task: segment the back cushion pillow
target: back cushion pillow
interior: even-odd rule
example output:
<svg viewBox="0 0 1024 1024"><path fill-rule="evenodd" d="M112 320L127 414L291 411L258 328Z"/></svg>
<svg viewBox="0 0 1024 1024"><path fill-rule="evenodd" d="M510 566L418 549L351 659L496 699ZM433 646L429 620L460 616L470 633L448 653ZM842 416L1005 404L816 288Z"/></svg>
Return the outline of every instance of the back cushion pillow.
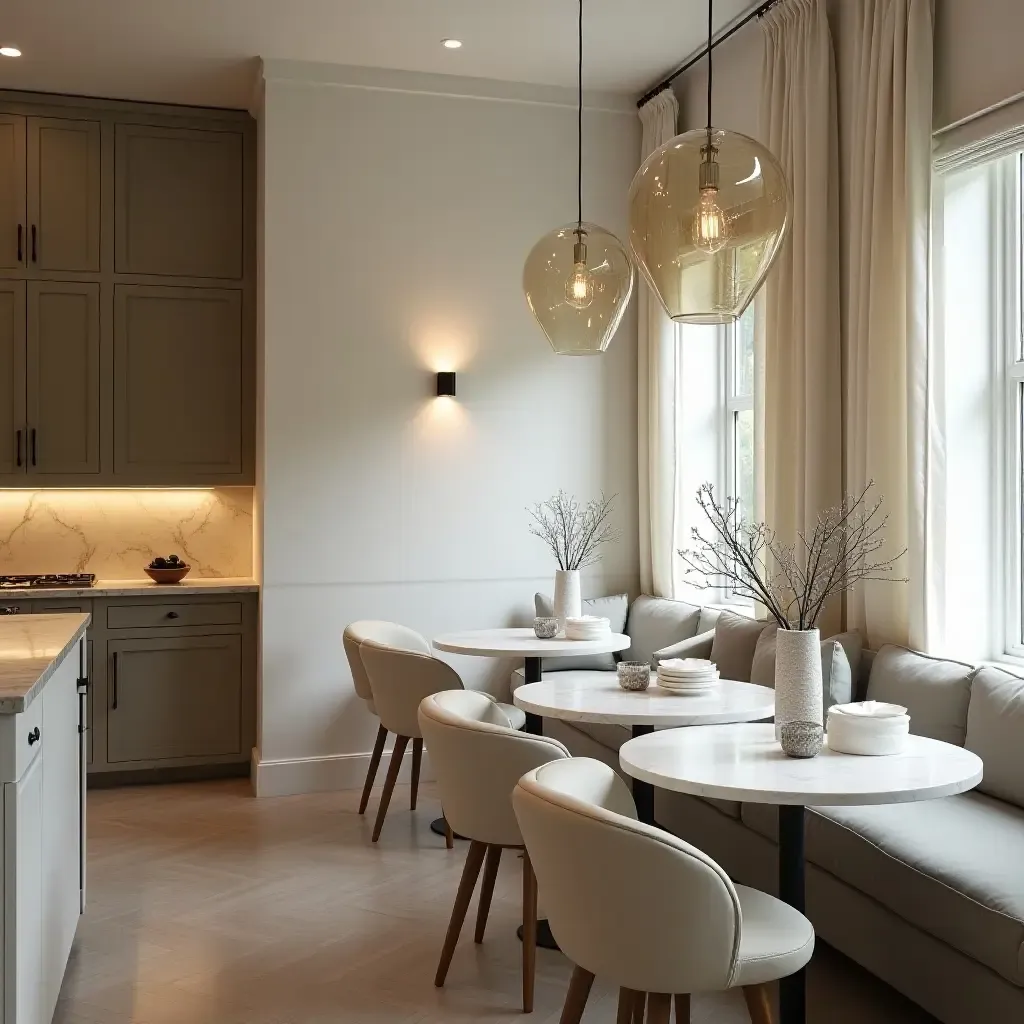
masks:
<svg viewBox="0 0 1024 1024"><path fill-rule="evenodd" d="M616 633L623 633L628 609L628 595L622 594L613 596L588 599L582 602L582 614L608 618L611 632ZM575 657L563 657L543 659L542 672L576 669L614 671L616 666L615 655L610 653ZM535 597L535 614L539 617L549 617L554 615L553 602L550 597L537 593Z"/></svg>
<svg viewBox="0 0 1024 1024"><path fill-rule="evenodd" d="M935 658L895 645L887 644L878 651L872 664L867 693L868 699L893 703L907 707L910 718L910 733L963 746L965 738L973 665Z"/></svg>
<svg viewBox="0 0 1024 1024"><path fill-rule="evenodd" d="M651 663L655 652L671 646L696 635L702 608L684 602L642 595L636 599L630 609L626 631L632 640L631 647L620 656L626 660Z"/></svg>
<svg viewBox="0 0 1024 1024"><path fill-rule="evenodd" d="M716 664L722 679L749 682L758 640L765 631L772 633L777 629L776 623L770 623L722 610L715 626L715 635L711 652L711 658Z"/></svg>
<svg viewBox="0 0 1024 1024"><path fill-rule="evenodd" d="M984 778L977 788L982 792L1024 808L1024 679L991 667L982 667L977 671L972 682L967 721L966 747L981 757L984 763Z"/></svg>

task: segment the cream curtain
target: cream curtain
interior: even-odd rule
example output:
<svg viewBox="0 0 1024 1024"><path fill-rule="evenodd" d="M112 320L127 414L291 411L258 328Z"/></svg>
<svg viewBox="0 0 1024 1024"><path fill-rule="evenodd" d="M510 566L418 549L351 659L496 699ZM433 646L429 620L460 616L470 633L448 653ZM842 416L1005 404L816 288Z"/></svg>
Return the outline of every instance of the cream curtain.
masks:
<svg viewBox="0 0 1024 1024"><path fill-rule="evenodd" d="M842 357L840 327L839 166L835 62L825 0L787 0L771 10L761 21L766 41L760 116L760 137L781 162L792 190L792 218L789 238L766 281L763 303L763 359L764 518L786 541L794 541L798 532L812 533L819 512L841 501L843 460L842 431ZM819 624L825 637L839 631L842 607L834 601Z"/></svg>
<svg viewBox="0 0 1024 1024"><path fill-rule="evenodd" d="M909 584L867 583L848 597L847 625L862 629L872 647L889 640L927 649L935 613L936 559L932 526L934 491L930 484L934 454L940 448L929 362L929 307L928 292L931 158L933 11L931 0L859 0L856 11L856 30L840 36L839 61L849 93L850 120L843 148L849 159L844 327L846 387L845 432L847 490L857 492L872 479L889 515L889 548L909 550L899 575L909 576Z"/></svg>
<svg viewBox="0 0 1024 1024"><path fill-rule="evenodd" d="M675 338L675 328L646 284L641 279L638 290L639 506L641 572L641 586L644 593L667 597L675 596L675 553L678 546L680 453L678 449L677 404L680 353ZM677 134L678 103L672 90L665 90L654 97L639 110L642 127L641 160Z"/></svg>

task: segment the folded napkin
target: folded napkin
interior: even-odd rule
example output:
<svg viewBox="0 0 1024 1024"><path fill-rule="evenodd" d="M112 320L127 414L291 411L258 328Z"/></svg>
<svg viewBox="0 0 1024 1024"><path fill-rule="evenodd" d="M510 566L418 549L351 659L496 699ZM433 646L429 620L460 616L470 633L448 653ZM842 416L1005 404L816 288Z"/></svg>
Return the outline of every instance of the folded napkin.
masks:
<svg viewBox="0 0 1024 1024"><path fill-rule="evenodd" d="M714 662L706 659L690 658L681 659L675 658L661 661L658 666L672 672L702 673L714 670L716 666Z"/></svg>
<svg viewBox="0 0 1024 1024"><path fill-rule="evenodd" d="M882 719L900 717L907 714L907 708L899 705L871 700L867 701L836 705L828 710L833 713L863 718Z"/></svg>

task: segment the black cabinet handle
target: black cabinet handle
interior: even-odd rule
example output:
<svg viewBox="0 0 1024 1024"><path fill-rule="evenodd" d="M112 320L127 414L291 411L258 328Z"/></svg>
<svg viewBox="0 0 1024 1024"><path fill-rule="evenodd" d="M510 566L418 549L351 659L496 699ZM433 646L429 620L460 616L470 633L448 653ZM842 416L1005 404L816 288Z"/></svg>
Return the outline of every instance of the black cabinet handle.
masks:
<svg viewBox="0 0 1024 1024"><path fill-rule="evenodd" d="M40 740L41 734L38 726L29 732L28 737L28 742L30 746L33 745Z"/></svg>
<svg viewBox="0 0 1024 1024"><path fill-rule="evenodd" d="M34 223L31 227L31 259L33 263L37 263L37 228Z"/></svg>
<svg viewBox="0 0 1024 1024"><path fill-rule="evenodd" d="M17 260L18 264L21 264L23 260L23 226L19 223L17 226Z"/></svg>
<svg viewBox="0 0 1024 1024"><path fill-rule="evenodd" d="M16 463L17 467L21 467L23 464L22 451L22 430L19 428L16 432Z"/></svg>
<svg viewBox="0 0 1024 1024"><path fill-rule="evenodd" d="M116 710L118 706L118 652L115 651L112 656L112 679L111 692L112 696L111 705L111 710Z"/></svg>
<svg viewBox="0 0 1024 1024"><path fill-rule="evenodd" d="M30 432L31 454L31 462L32 466L37 466L37 430L33 427Z"/></svg>
<svg viewBox="0 0 1024 1024"><path fill-rule="evenodd" d="M176 619L179 617L179 613L175 611L170 611L165 615L169 619Z"/></svg>

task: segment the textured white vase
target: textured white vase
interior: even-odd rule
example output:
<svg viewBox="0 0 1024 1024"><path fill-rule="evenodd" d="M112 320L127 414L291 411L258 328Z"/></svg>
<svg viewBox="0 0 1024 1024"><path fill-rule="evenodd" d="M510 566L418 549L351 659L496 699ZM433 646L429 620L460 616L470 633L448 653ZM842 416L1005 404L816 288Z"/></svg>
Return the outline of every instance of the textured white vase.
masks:
<svg viewBox="0 0 1024 1024"><path fill-rule="evenodd" d="M775 690L775 734L787 754L804 757L813 756L820 750L824 718L819 629L797 630L779 629L776 634Z"/></svg>
<svg viewBox="0 0 1024 1024"><path fill-rule="evenodd" d="M564 631L567 617L580 617L582 610L579 570L561 570L556 570L555 576L553 606L554 614L558 621L559 630Z"/></svg>

